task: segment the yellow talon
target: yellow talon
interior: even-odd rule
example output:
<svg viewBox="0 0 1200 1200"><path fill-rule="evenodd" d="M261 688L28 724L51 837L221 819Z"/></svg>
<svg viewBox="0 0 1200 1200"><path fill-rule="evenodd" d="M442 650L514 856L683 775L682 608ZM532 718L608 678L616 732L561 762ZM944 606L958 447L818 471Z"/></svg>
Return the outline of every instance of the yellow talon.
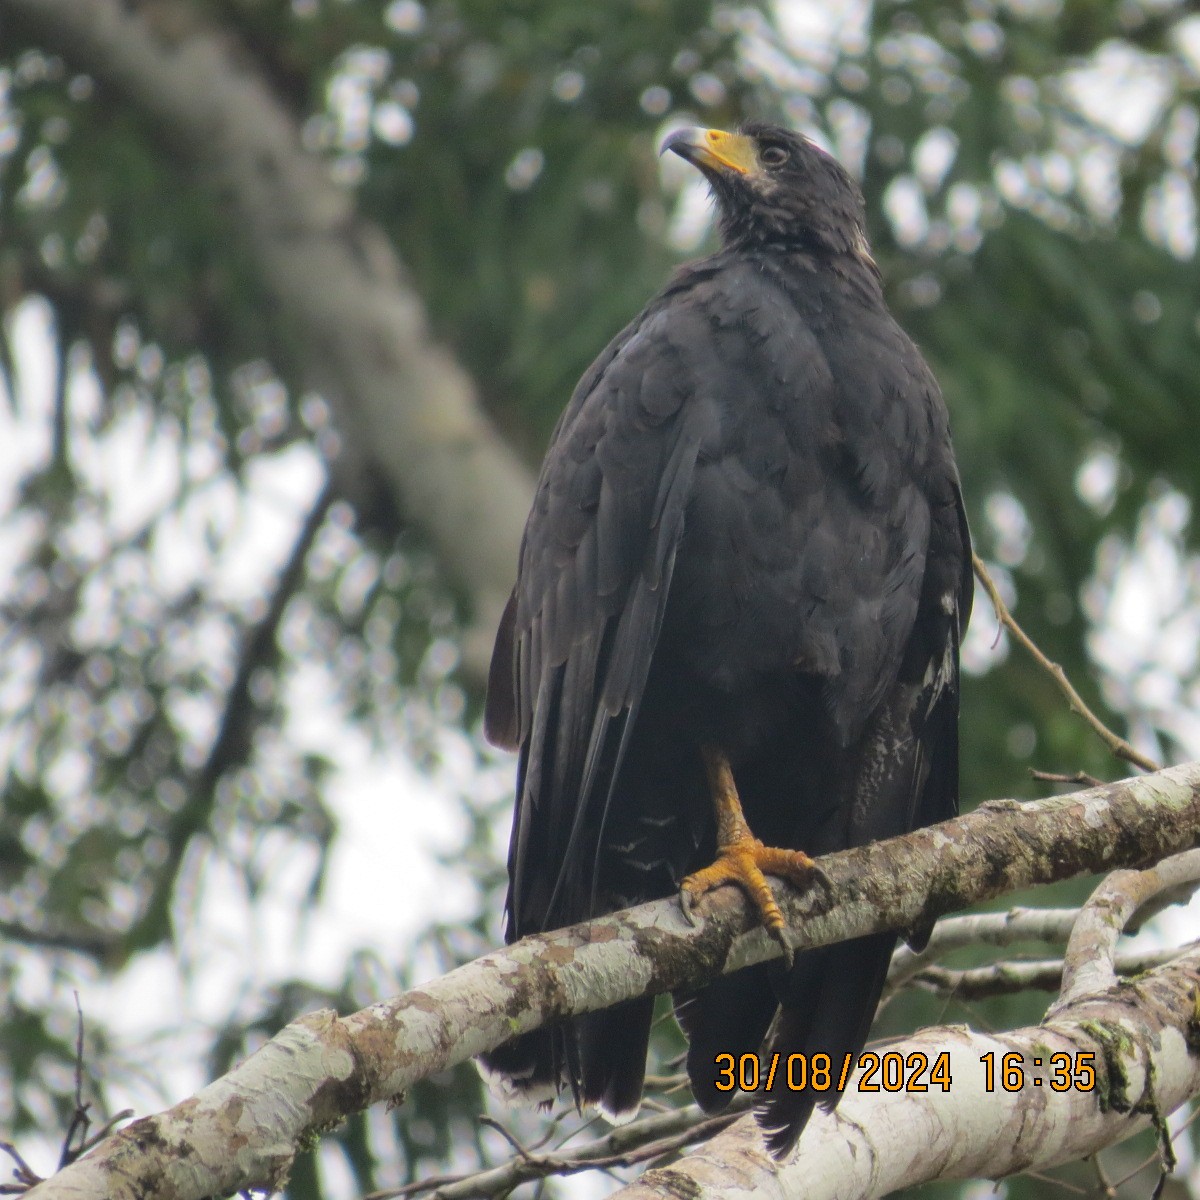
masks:
<svg viewBox="0 0 1200 1200"><path fill-rule="evenodd" d="M726 884L734 884L742 889L759 915L760 922L782 948L789 964L792 956L783 915L766 879L767 874L783 878L803 889L826 880L811 858L801 851L766 846L751 834L743 814L728 761L720 752L706 751L704 758L717 816L718 857L712 864L685 878L680 888L680 900L685 916L692 922L694 903L703 895Z"/></svg>

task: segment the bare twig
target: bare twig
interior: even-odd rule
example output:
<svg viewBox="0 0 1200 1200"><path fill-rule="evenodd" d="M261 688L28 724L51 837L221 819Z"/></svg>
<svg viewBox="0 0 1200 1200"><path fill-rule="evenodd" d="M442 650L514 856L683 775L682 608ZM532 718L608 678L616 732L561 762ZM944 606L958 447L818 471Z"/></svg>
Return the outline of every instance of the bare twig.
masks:
<svg viewBox="0 0 1200 1200"><path fill-rule="evenodd" d="M1157 1145L1154 1152L1143 1159L1125 1175L1111 1185L1111 1194L1115 1195L1119 1189L1129 1182L1142 1171L1156 1162L1161 1160L1161 1148ZM1192 1111L1176 1132L1176 1135L1182 1134L1200 1118L1200 1105L1197 1105Z"/></svg>
<svg viewBox="0 0 1200 1200"><path fill-rule="evenodd" d="M118 1112L89 1138L82 1142L75 1153L73 1161L85 1155L102 1142L113 1132L118 1125L134 1116L134 1109L128 1108Z"/></svg>
<svg viewBox="0 0 1200 1200"><path fill-rule="evenodd" d="M1079 912L1077 908L1045 908L1015 907L1004 912L974 914L944 919L937 924L925 948L918 954L904 946L899 947L893 957L887 981L887 994L893 994L908 981L924 971L946 954L958 949L983 945L1002 947L1025 941L1036 941L1064 945L1069 938Z"/></svg>
<svg viewBox="0 0 1200 1200"><path fill-rule="evenodd" d="M6 1141L0 1141L0 1151L8 1155L15 1164L13 1175L17 1183L13 1185L0 1185L0 1194L13 1195L19 1195L43 1181L41 1176L36 1174L13 1145Z"/></svg>
<svg viewBox="0 0 1200 1200"><path fill-rule="evenodd" d="M687 1083L686 1073L678 1072L667 1075L647 1074L644 1081L646 1089L657 1093L668 1093Z"/></svg>
<svg viewBox="0 0 1200 1200"><path fill-rule="evenodd" d="M977 554L973 554L972 559L974 571L992 603L999 621L1053 679L1066 698L1072 710L1082 717L1116 757L1131 763L1148 772L1160 769L1159 764L1137 750L1128 742L1106 726L1082 699L1059 664L1049 659L1017 622L1007 607L985 565Z"/></svg>
<svg viewBox="0 0 1200 1200"><path fill-rule="evenodd" d="M90 1119L89 1112L91 1105L83 1100L84 1066L84 1019L77 990L74 994L77 1012L77 1030L74 1066L74 1107L69 1125L63 1138L57 1170L61 1170L77 1160L109 1135L117 1124L131 1116L133 1110L123 1110L89 1138ZM35 1185L44 1182L41 1176L37 1175L11 1143L0 1141L0 1150L10 1156L16 1165L14 1172L16 1184L0 1185L0 1195L22 1195Z"/></svg>
<svg viewBox="0 0 1200 1200"><path fill-rule="evenodd" d="M1107 1200L1115 1200L1116 1194L1116 1187L1110 1180L1105 1169L1099 1151L1090 1158L1098 1184Z"/></svg>
<svg viewBox="0 0 1200 1200"><path fill-rule="evenodd" d="M459 1200L502 1195L524 1182L580 1173L589 1170L604 1170L651 1161L704 1138L728 1124L749 1107L749 1097L738 1096L725 1114L708 1118L694 1105L675 1109L611 1129L606 1135L559 1154L534 1154L524 1148L499 1123L484 1117L481 1122L498 1131L514 1148L518 1156L501 1165L477 1172L434 1177L367 1195L363 1200L396 1200L428 1193L429 1200Z"/></svg>
<svg viewBox="0 0 1200 1200"><path fill-rule="evenodd" d="M1004 961L981 967L958 970L935 966L925 967L909 981L915 987L962 1001L971 1001L1034 990L1050 992L1059 990L1063 975L1063 959ZM1188 953L1200 947L1199 943L1193 942L1180 947L1147 952L1118 955L1115 961L1116 974L1120 976L1133 975L1164 965L1182 953Z"/></svg>
<svg viewBox="0 0 1200 1200"><path fill-rule="evenodd" d="M78 1157L81 1150L72 1151L72 1145L78 1133L81 1146L87 1143L90 1121L88 1111L91 1106L83 1101L84 1039L84 1021L78 991L74 991L74 996L77 1012L77 1032L74 1071L74 1109L71 1120L63 1140L58 1169L60 1170Z"/></svg>
<svg viewBox="0 0 1200 1200"><path fill-rule="evenodd" d="M481 1124L494 1130L501 1135L516 1152L520 1158L528 1160L532 1157L530 1151L500 1122L485 1115L479 1118Z"/></svg>
<svg viewBox="0 0 1200 1200"><path fill-rule="evenodd" d="M1061 773L1030 769L1030 776L1037 781L1085 786L1098 786L1104 781L1083 771L1077 771L1073 773Z"/></svg>
<svg viewBox="0 0 1200 1200"><path fill-rule="evenodd" d="M0 939L25 945L78 952L102 960L117 951L122 943L121 936L103 933L87 927L69 928L38 928L22 922L5 920L0 922Z"/></svg>
<svg viewBox="0 0 1200 1200"><path fill-rule="evenodd" d="M1081 1186L1043 1172L1029 1170L1021 1173L1027 1178L1052 1187L1056 1187L1070 1194L1084 1196L1088 1194L1087 1189Z"/></svg>

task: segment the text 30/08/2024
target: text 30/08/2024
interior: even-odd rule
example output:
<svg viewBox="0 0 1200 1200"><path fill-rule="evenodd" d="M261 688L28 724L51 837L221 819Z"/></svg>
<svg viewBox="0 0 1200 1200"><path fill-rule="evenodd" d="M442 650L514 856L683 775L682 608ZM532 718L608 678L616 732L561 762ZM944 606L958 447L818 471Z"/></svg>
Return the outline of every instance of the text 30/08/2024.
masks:
<svg viewBox="0 0 1200 1200"><path fill-rule="evenodd" d="M932 1060L923 1052L878 1054L867 1050L856 1057L861 1074L854 1076L855 1055L841 1055L836 1063L828 1054L775 1054L761 1059L756 1054L718 1054L715 1059L717 1091L728 1092L738 1089L747 1092L785 1088L791 1091L843 1092L852 1083L857 1091L867 1093L949 1091L953 1081L949 1051L940 1052ZM994 1092L998 1084L1004 1091L1017 1092L1028 1084L1035 1087L1048 1086L1053 1092L1092 1091L1097 1086L1093 1052L1059 1053L1030 1058L1031 1068L1019 1053L1005 1054L997 1065L995 1053L986 1054L978 1060L984 1067L985 1091Z"/></svg>

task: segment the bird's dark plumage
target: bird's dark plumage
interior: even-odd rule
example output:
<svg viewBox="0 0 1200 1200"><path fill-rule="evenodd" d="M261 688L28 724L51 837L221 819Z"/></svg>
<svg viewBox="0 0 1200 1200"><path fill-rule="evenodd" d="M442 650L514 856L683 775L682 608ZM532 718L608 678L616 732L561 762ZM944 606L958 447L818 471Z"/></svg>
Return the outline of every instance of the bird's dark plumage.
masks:
<svg viewBox="0 0 1200 1200"><path fill-rule="evenodd" d="M728 763L750 829L763 843L820 854L896 834L951 816L957 809L958 646L971 601L969 541L941 393L920 354L888 314L868 250L858 189L837 162L793 131L753 124L737 135L686 130L665 144L705 172L718 203L724 248L684 269L606 349L581 380L553 435L525 533L516 585L497 638L485 712L488 736L519 753L517 799L509 856L508 941L674 892L718 851L706 754ZM867 1037L895 937L882 935L799 954L789 971L777 963L751 967L675 1000L690 1046L688 1069L698 1102L711 1111L729 1102L715 1087L717 1054L754 1052L768 1035L782 1053L858 1053ZM651 1001L640 1000L519 1037L483 1060L518 1090L542 1096L568 1085L578 1100L628 1114L641 1098ZM789 1150L823 1093L777 1091L763 1097L757 1111L773 1153Z"/></svg>

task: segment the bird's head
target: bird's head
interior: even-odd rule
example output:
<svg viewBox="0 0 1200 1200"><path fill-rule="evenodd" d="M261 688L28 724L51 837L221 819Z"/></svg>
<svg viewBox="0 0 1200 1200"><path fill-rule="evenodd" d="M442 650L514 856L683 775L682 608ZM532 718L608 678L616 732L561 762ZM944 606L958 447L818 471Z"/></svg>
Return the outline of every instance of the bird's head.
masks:
<svg viewBox="0 0 1200 1200"><path fill-rule="evenodd" d="M854 254L870 262L862 196L855 182L836 160L800 134L782 127L757 122L744 125L737 133L698 128L678 129L667 137L660 150L674 152L699 169L708 180L719 209L722 232L727 243L755 243L802 247L838 254Z"/></svg>

